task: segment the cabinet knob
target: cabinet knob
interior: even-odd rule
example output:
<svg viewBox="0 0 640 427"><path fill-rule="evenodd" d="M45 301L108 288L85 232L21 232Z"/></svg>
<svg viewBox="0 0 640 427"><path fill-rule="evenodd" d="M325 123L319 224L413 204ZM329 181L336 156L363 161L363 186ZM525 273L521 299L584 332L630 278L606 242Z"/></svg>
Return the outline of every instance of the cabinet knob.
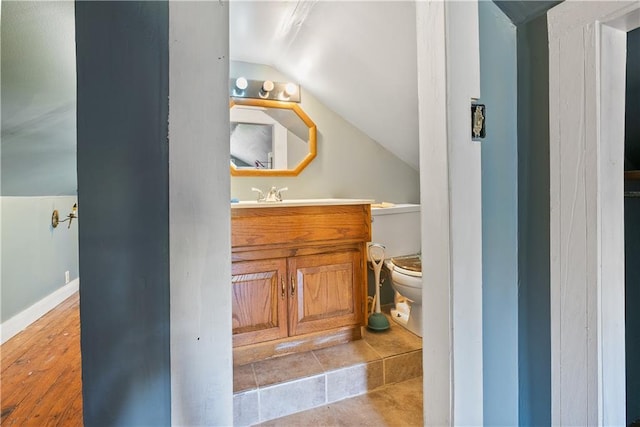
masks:
<svg viewBox="0 0 640 427"><path fill-rule="evenodd" d="M283 277L281 277L281 297L283 301L285 298L286 293L285 278Z"/></svg>
<svg viewBox="0 0 640 427"><path fill-rule="evenodd" d="M295 284L294 277L292 274L290 277L291 295L292 297L295 296Z"/></svg>

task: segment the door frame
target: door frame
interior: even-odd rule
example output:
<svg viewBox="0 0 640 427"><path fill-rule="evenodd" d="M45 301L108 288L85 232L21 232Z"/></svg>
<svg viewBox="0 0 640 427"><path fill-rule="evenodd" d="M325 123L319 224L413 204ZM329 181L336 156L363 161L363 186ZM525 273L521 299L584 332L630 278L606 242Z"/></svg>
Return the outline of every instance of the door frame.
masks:
<svg viewBox="0 0 640 427"><path fill-rule="evenodd" d="M623 177L626 46L626 33L640 26L640 2L595 2L567 1L550 10L548 17L549 28L550 158L550 212L551 362L552 424L557 425L626 425L625 350L624 226Z"/></svg>
<svg viewBox="0 0 640 427"><path fill-rule="evenodd" d="M482 234L481 145L471 140L471 101L480 97L479 23L477 1L448 2L434 1L416 2L418 121L419 131L422 253L423 272L423 403L424 425L483 425L482 254Z"/></svg>

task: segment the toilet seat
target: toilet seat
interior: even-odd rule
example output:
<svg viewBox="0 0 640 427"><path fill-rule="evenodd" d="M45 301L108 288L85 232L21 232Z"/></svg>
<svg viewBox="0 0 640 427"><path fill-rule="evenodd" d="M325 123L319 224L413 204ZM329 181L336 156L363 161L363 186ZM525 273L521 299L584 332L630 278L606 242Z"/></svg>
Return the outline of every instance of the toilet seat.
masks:
<svg viewBox="0 0 640 427"><path fill-rule="evenodd" d="M391 258L390 262L390 266L398 273L414 277L422 277L421 261L421 257L418 253L414 255L410 255L398 257Z"/></svg>

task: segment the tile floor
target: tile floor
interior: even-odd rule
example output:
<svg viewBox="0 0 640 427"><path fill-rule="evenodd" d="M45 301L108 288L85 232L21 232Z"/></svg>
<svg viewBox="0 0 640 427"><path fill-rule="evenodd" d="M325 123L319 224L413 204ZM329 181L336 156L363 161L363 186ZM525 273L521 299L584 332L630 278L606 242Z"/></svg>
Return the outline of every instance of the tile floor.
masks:
<svg viewBox="0 0 640 427"><path fill-rule="evenodd" d="M312 409L277 419L261 423L259 426L280 426L284 427L317 426L374 426L378 427L389 426L400 426L404 427L423 426L423 409L422 405L423 391L423 385L422 376L402 382L387 385L363 395L328 404Z"/></svg>
<svg viewBox="0 0 640 427"><path fill-rule="evenodd" d="M390 331L374 332L365 329L361 340L323 349L265 360L234 368L234 425L251 425L278 419L287 424L292 416L291 425L309 425L295 417L303 417L302 411L313 419L332 415L319 423L325 425L358 425L369 419L377 425L395 425L390 423L398 413L394 408L411 408L409 419L418 419L417 425L422 425L422 339L391 321ZM363 405L352 424L345 424L339 419L343 406L346 415L359 400ZM403 399L398 400L396 396L413 396L405 404ZM409 425L406 420L402 420L402 425Z"/></svg>

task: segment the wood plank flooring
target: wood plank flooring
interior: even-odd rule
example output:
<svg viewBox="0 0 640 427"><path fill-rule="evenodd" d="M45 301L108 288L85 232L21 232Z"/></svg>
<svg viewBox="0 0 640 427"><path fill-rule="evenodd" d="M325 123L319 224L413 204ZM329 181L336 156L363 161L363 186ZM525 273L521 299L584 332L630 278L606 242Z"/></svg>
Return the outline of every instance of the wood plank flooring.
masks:
<svg viewBox="0 0 640 427"><path fill-rule="evenodd" d="M9 340L0 347L1 368L0 375L0 392L1 414L0 422L2 426L82 426L82 396L80 339L79 294L76 293L24 330Z"/></svg>

